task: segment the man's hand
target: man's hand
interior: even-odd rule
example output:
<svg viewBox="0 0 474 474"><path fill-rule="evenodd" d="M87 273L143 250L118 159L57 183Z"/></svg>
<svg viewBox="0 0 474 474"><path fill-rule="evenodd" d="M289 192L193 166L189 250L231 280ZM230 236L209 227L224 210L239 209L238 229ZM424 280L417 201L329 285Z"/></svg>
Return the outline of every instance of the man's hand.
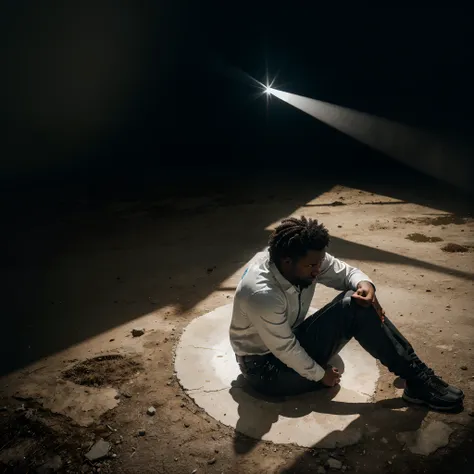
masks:
<svg viewBox="0 0 474 474"><path fill-rule="evenodd" d="M356 292L351 297L360 305L364 307L369 307L373 304L375 297L375 289L371 282L363 281L358 284Z"/></svg>
<svg viewBox="0 0 474 474"><path fill-rule="evenodd" d="M324 377L321 380L323 384L327 386L332 387L340 383L341 375L338 370L338 369L331 366L330 366L326 369Z"/></svg>

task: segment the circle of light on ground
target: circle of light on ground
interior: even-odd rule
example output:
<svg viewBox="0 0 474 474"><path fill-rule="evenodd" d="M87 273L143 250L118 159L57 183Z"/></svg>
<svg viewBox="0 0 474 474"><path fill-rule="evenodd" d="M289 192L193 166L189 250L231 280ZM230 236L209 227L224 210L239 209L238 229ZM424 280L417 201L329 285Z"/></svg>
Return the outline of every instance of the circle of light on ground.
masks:
<svg viewBox="0 0 474 474"><path fill-rule="evenodd" d="M360 430L351 428L351 424L368 405L375 391L378 375L376 362L354 339L339 353L344 363L344 372L339 390L323 389L310 394L278 400L264 400L256 398L243 388L243 381L231 347L228 334L232 310L232 303L218 308L193 320L186 328L177 347L175 367L180 384L190 397L213 418L226 425L233 427L239 432L253 438L280 443L293 443L303 446L333 447L353 444L361 438ZM335 359L334 365L339 365Z"/></svg>

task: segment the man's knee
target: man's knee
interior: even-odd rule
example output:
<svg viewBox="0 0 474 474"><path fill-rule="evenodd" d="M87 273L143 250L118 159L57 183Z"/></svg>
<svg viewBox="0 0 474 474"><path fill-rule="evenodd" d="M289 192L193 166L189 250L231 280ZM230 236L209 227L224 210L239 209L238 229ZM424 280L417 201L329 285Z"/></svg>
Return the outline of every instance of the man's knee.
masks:
<svg viewBox="0 0 474 474"><path fill-rule="evenodd" d="M359 315L365 315L369 313L372 314L376 314L376 312L372 305L366 307L359 304L357 302L352 296L355 292L350 290L341 294L341 303L346 312L352 316L355 317Z"/></svg>
<svg viewBox="0 0 474 474"><path fill-rule="evenodd" d="M348 309L352 308L354 301L352 297L352 296L355 292L353 290L349 290L340 294L342 305L343 307Z"/></svg>

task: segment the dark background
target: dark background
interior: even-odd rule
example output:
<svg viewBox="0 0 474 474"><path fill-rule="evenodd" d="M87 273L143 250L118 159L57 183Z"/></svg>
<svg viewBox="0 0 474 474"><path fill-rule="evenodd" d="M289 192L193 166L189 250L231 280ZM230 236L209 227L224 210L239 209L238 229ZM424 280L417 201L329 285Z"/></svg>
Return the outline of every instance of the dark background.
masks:
<svg viewBox="0 0 474 474"><path fill-rule="evenodd" d="M357 166L379 174L394 162L276 99L268 106L245 73L264 81L266 66L271 77L279 73L275 86L304 96L327 101L447 135L461 141L469 140L472 127L472 7L416 8L366 8L332 9L320 6L304 7L198 2L108 2L103 0L89 3L3 2L0 18L6 48L1 86L4 116L1 161L2 184L10 188L33 183L37 185L70 180L89 186L108 185L133 186L134 182L213 173L246 174L269 167L285 172L298 167L321 173L365 161ZM408 170L397 167L402 175Z"/></svg>

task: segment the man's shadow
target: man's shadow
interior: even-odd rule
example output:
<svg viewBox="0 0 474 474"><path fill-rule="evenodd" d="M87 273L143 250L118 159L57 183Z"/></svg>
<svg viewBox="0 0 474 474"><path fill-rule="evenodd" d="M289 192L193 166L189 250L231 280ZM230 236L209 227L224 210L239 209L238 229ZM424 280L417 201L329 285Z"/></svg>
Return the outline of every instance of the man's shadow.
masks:
<svg viewBox="0 0 474 474"><path fill-rule="evenodd" d="M419 428L428 411L426 408L409 406L400 398L393 398L375 402L342 402L333 400L340 391L340 386L329 388L322 388L314 392L290 397L268 397L257 392L247 383L243 376L239 375L233 382L229 392L238 406L239 418L236 425L236 433L234 439L234 451L239 454L244 454L251 451L271 429L273 424L277 422L280 416L288 418L296 418L303 417L312 412L335 415L360 415L342 431L336 430L327 435L311 448L321 448L336 447L355 443L368 433L383 430L385 438L389 438L396 433L402 431L411 431ZM342 360L338 355L333 364L343 372L343 365Z"/></svg>

